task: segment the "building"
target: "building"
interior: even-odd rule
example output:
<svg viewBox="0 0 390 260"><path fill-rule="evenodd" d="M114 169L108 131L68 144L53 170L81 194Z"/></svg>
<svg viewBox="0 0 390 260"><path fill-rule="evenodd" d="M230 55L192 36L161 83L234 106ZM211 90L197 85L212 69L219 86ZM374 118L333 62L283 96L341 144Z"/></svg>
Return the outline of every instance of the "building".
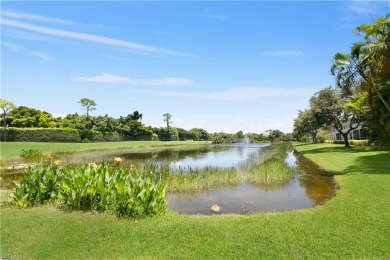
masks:
<svg viewBox="0 0 390 260"><path fill-rule="evenodd" d="M348 139L351 140L365 140L366 136L363 129L364 129L364 123L360 123L360 125L355 129L351 131L348 135ZM333 127L331 127L327 132L327 139L330 140L343 140L343 136ZM350 127L350 121L348 121L343 123L343 128L342 132L346 132ZM356 127L357 123L356 122L352 122L352 127Z"/></svg>

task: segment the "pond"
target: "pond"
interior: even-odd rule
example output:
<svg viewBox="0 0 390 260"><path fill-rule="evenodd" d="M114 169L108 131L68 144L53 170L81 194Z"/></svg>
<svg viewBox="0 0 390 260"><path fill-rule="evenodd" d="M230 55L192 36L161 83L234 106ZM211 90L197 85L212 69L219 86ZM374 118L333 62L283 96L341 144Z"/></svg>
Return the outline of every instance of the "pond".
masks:
<svg viewBox="0 0 390 260"><path fill-rule="evenodd" d="M173 192L167 194L168 206L171 211L184 214L195 214L208 215L213 214L210 208L213 205L217 205L221 208L221 213L248 214L270 211L274 212L312 207L323 204L326 200L334 196L337 189L337 185L332 176L323 172L313 163L293 151L289 151L285 160L286 164L295 169L296 174L287 182L282 184L262 185L255 185L248 183L240 183L240 184L213 190L201 191L195 191ZM232 152L231 155L236 154L241 158L251 154L249 151L257 149L261 153L265 146L259 145L249 145L249 147L239 147L229 146ZM213 155L207 154L203 158L218 157L217 153ZM236 164L239 160L236 158L230 160L231 164ZM224 158L227 151L224 151L220 156ZM185 158L186 163L190 162L191 158ZM195 157L191 160L197 160Z"/></svg>
<svg viewBox="0 0 390 260"><path fill-rule="evenodd" d="M284 162L294 169L295 174L291 179L282 184L260 185L255 185L245 182L229 186L225 186L207 190L194 190L167 192L166 196L169 210L175 212L183 214L191 214L208 215L212 214L210 207L215 204L219 206L222 214L250 214L258 212L272 211L273 212L313 207L322 204L334 195L337 189L337 185L332 176L323 172L311 162L290 149ZM207 167L230 168L234 167L238 169L246 167L255 161L267 159L267 151L274 146L267 144L234 144L232 145L205 145L189 147L180 147L160 149L129 150L97 152L89 152L73 154L64 154L61 159L72 164L79 164L93 161L97 163L110 160L116 156L123 158L128 163L134 163L138 166L153 163L157 165L162 164L169 165L169 169L173 171L178 170L184 172L189 169L198 169ZM21 175L8 175L3 177L5 183L1 186L9 186L13 176Z"/></svg>

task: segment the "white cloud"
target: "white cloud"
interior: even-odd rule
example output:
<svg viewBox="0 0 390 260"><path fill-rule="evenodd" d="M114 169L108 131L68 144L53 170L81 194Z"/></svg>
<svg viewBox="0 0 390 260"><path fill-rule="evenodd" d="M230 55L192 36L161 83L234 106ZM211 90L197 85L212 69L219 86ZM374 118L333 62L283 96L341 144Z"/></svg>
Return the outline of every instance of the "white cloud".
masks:
<svg viewBox="0 0 390 260"><path fill-rule="evenodd" d="M383 3L384 2L374 1L348 1L350 2L346 3L346 7L347 11L355 13L361 15L373 14L384 7L380 7ZM390 10L390 4L388 1L387 3L388 11Z"/></svg>
<svg viewBox="0 0 390 260"><path fill-rule="evenodd" d="M35 15L33 14L21 13L8 10L2 10L1 15L2 13L2 16L14 19L30 20L42 22L54 23L61 24L66 24L77 25L80 24L72 21L55 18L43 16Z"/></svg>
<svg viewBox="0 0 390 260"><path fill-rule="evenodd" d="M227 17L222 15L208 15L209 18L215 19L221 21L226 21L227 19Z"/></svg>
<svg viewBox="0 0 390 260"><path fill-rule="evenodd" d="M223 91L214 92L206 93L182 92L170 92L160 91L138 90L131 90L130 92L149 94L153 95L162 96L180 97L195 98L216 100L233 101L244 101L256 99L260 98L273 97L279 97L286 96L293 97L306 96L308 97L314 94L316 90L310 89L294 89L272 88L246 87L237 87L235 88L229 88Z"/></svg>
<svg viewBox="0 0 390 260"><path fill-rule="evenodd" d="M31 54L34 56L39 58L39 60L40 58L42 62L47 62L51 60L51 59L52 58L47 55L41 52L32 52Z"/></svg>
<svg viewBox="0 0 390 260"><path fill-rule="evenodd" d="M111 74L106 73L102 73L101 75L93 77L76 77L72 79L73 81L88 82L106 83L119 84L128 83L130 79L127 77L116 76Z"/></svg>
<svg viewBox="0 0 390 260"><path fill-rule="evenodd" d="M268 56L285 57L297 57L303 55L303 52L301 51L273 51L269 52L262 52L261 55L264 56Z"/></svg>
<svg viewBox="0 0 390 260"><path fill-rule="evenodd" d="M18 45L8 42L3 42L5 41L1 42L1 45L7 48L11 51L17 53L21 51L22 50L24 49Z"/></svg>
<svg viewBox="0 0 390 260"><path fill-rule="evenodd" d="M34 25L14 20L8 19L1 19L1 24L4 25L38 33L53 36L75 40L91 42L106 45L125 48L141 53L157 54L164 55L183 55L183 54L176 52L147 45L140 44L123 40L106 37L95 35L63 30Z"/></svg>
<svg viewBox="0 0 390 260"><path fill-rule="evenodd" d="M72 79L73 81L88 82L108 83L117 84L135 85L154 86L194 86L198 84L190 79L181 78L177 78L171 77L172 78L152 79L138 79L113 75L108 73L102 73L101 75L93 77L76 77Z"/></svg>

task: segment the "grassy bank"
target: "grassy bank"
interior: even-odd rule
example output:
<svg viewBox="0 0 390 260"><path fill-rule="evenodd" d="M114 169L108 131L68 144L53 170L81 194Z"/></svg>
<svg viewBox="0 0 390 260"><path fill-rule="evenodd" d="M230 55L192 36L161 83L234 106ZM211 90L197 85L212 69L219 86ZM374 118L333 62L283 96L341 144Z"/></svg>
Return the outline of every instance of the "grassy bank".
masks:
<svg viewBox="0 0 390 260"><path fill-rule="evenodd" d="M336 179L341 187L336 196L322 207L279 213L268 213L249 216L233 215L209 216L184 216L172 214L152 219L134 220L119 220L110 215L77 212L66 213L49 206L20 210L9 208L1 208L1 257L24 257L28 259L123 259L132 258L165 259L169 258L218 259L234 258L247 259L269 258L300 259L349 259L353 258L390 259L390 182L390 153L363 149L354 149L346 150L341 146L298 144L295 148L322 167L338 173Z"/></svg>
<svg viewBox="0 0 390 260"><path fill-rule="evenodd" d="M172 141L168 142L156 141L127 141L125 142L112 142L90 143L54 143L32 142L0 142L0 147L1 153L0 159L5 160L13 158L18 157L23 149L25 150L32 149L37 149L41 151L45 154L50 153L58 153L92 151L103 150L126 149L144 148L157 147L178 146L183 145L202 144L206 143L203 141Z"/></svg>

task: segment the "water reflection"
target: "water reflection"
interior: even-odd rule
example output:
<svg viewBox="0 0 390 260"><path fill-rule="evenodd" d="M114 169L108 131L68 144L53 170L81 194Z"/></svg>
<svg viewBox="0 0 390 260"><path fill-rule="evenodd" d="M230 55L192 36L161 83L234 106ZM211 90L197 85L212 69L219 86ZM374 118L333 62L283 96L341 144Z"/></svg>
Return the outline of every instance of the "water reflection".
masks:
<svg viewBox="0 0 390 260"><path fill-rule="evenodd" d="M325 174L311 162L303 157L295 154L291 150L288 154L285 160L288 165L296 169L296 175L289 181L285 183L268 185L255 185L248 183L242 183L238 185L226 187L222 189L206 191L196 191L172 192L167 194L168 206L171 211L186 214L196 214L209 215L213 213L209 210L211 205L216 204L220 206L223 214L227 213L246 214L269 211L281 211L312 207L318 205L322 205L326 200L334 195L337 188L335 181L330 175Z"/></svg>

